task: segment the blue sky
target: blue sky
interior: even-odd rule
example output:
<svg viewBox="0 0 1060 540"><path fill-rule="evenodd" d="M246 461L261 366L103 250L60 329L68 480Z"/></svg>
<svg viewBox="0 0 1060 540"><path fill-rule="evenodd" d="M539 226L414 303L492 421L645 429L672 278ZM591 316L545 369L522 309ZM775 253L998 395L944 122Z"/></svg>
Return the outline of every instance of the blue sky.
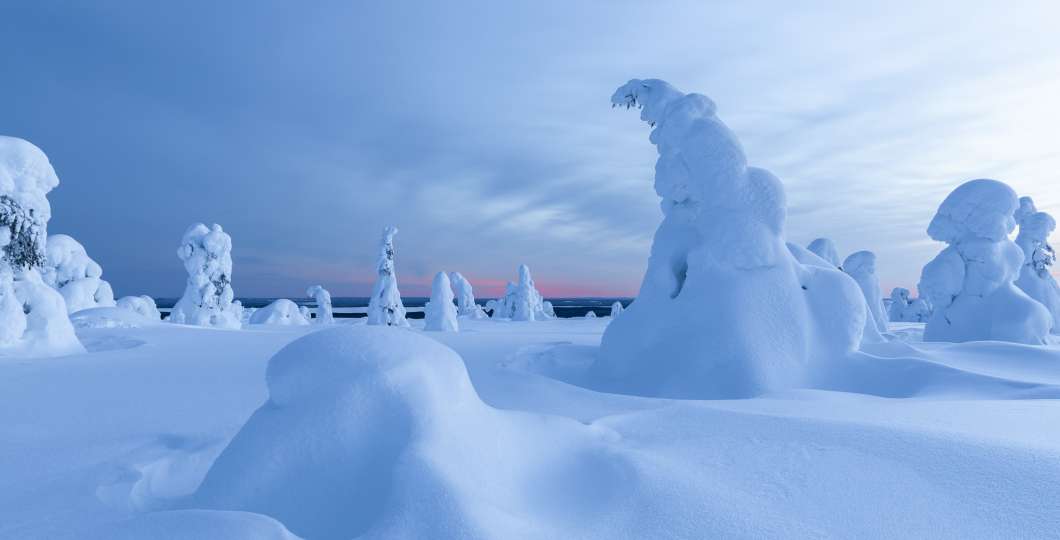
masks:
<svg viewBox="0 0 1060 540"><path fill-rule="evenodd" d="M720 116L740 135L752 164L770 169L782 179L789 195L788 240L803 244L817 236L832 236L843 255L863 248L876 251L882 286L914 286L921 268L939 249L923 232L940 200L961 181L979 177L1002 179L1052 213L1060 212L1060 151L1056 144L1060 113L1060 38L1053 27L1060 11L1050 2L896 2L870 7L867 2L813 2L783 7L777 2L172 2L54 2L42 0L0 6L0 133L26 138L45 150L60 176L49 232L72 234L101 265L118 294L180 295L186 278L175 250L185 227L196 221L221 223L234 238L234 290L241 296L300 296L308 284L322 283L336 295L364 295L370 286L378 237L384 225L397 224L397 267L404 294L423 294L436 270L462 271L485 293L494 292L525 261L546 294L635 294L660 215L651 180L655 153L636 114L611 110L608 99L614 88L631 78L657 77L716 100Z"/></svg>

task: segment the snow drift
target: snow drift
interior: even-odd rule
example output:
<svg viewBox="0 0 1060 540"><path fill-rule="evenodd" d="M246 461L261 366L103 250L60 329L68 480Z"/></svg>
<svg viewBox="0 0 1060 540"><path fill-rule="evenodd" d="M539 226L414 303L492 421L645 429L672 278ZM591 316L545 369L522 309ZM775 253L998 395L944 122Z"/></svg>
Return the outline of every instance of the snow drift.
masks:
<svg viewBox="0 0 1060 540"><path fill-rule="evenodd" d="M1008 341L1029 344L1043 344L1052 325L1052 317L1042 304L1030 298L1014 284L1024 260L1023 250L1008 238L1015 226L1014 213L1018 207L1017 195L1008 185L995 180L977 178L958 187L943 201L928 228L929 237L949 245L923 268L918 288L929 300L934 312L925 326L924 341L960 342L984 340Z"/></svg>
<svg viewBox="0 0 1060 540"><path fill-rule="evenodd" d="M195 223L185 233L176 254L183 262L188 275L185 292L174 307L168 320L174 323L235 329L241 328L242 306L234 301L234 293L231 286L232 268L231 248L232 242L231 237L217 223L209 227L201 223Z"/></svg>
<svg viewBox="0 0 1060 540"><path fill-rule="evenodd" d="M89 257L84 247L72 237L62 234L48 236L46 248L46 262L41 274L44 282L55 288L63 295L69 313L95 307L107 307L116 305L112 288L108 282L102 279L102 267L95 261Z"/></svg>
<svg viewBox="0 0 1060 540"><path fill-rule="evenodd" d="M253 312L249 320L250 324L280 325L293 326L309 325L309 321L305 317L297 304L289 299L278 299L262 308L258 309Z"/></svg>
<svg viewBox="0 0 1060 540"><path fill-rule="evenodd" d="M459 330L457 318L457 310L449 277L445 272L438 272L432 283L432 293L429 301L425 306L425 330L434 331L455 332Z"/></svg>
<svg viewBox="0 0 1060 540"><path fill-rule="evenodd" d="M1031 197L1022 197L1015 216L1019 226L1019 231L1015 241L1024 253L1024 261L1015 284L1029 296L1043 305L1048 309L1053 319L1052 333L1060 333L1060 287L1050 272L1056 260L1055 252L1047 239L1055 229L1056 223L1052 216L1047 213L1038 211Z"/></svg>
<svg viewBox="0 0 1060 540"><path fill-rule="evenodd" d="M405 317L406 311L403 305L398 287L394 263L394 253L393 237L399 232L396 227L391 226L384 229L380 245L380 251L377 261L377 271L378 277L369 302L367 318L367 324L372 325L401 326L409 326Z"/></svg>
<svg viewBox="0 0 1060 540"><path fill-rule="evenodd" d="M662 199L663 222L655 233L647 271L636 301L607 327L592 374L604 388L628 393L691 398L746 397L768 390L803 386L814 363L842 357L859 347L868 317L863 296L855 281L836 269L800 264L784 242L785 200L781 182L767 170L749 167L737 137L715 116L715 104L701 94L685 94L661 80L633 80L619 88L612 97L613 106L641 107L641 119L654 127L649 139L658 149L654 189Z"/></svg>

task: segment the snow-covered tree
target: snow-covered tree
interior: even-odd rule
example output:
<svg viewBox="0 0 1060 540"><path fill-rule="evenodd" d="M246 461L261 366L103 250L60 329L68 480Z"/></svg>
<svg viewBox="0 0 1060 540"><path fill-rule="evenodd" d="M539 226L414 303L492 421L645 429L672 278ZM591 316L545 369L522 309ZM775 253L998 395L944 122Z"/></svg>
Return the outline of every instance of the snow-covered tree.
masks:
<svg viewBox="0 0 1060 540"><path fill-rule="evenodd" d="M879 332L887 332L887 324L888 318L885 312L878 278L876 274L876 255L870 251L859 251L847 256L842 265L842 270L852 277L858 284L866 300L869 314Z"/></svg>
<svg viewBox="0 0 1060 540"><path fill-rule="evenodd" d="M480 319L488 318L485 312L475 301L472 287L469 281L458 272L451 272L449 276L456 298L458 309L458 316L463 318Z"/></svg>
<svg viewBox="0 0 1060 540"><path fill-rule="evenodd" d="M1014 284L1024 260L1023 250L1008 238L1015 226L1014 213L1018 207L1017 195L1009 186L995 180L979 179L967 182L958 187L942 202L927 231L931 238L949 245L923 268L918 289L929 299L933 312L925 327L924 340L957 342L987 340L1043 344L1052 325L1052 317L1043 305L1029 297Z"/></svg>
<svg viewBox="0 0 1060 540"><path fill-rule="evenodd" d="M249 324L277 325L286 326L301 326L308 325L309 321L305 316L296 303L288 299L278 299L264 307L256 310L250 315Z"/></svg>
<svg viewBox="0 0 1060 540"><path fill-rule="evenodd" d="M334 322L332 306L332 301L330 293L320 285L316 285L308 288L306 293L308 297L314 298L317 305L316 310L316 323L323 324L330 324Z"/></svg>
<svg viewBox="0 0 1060 540"><path fill-rule="evenodd" d="M241 327L242 305L234 301L234 293L231 286L232 268L232 239L218 224L208 227L200 222L189 227L183 236L177 255L182 261L188 274L185 292L174 307L168 320L174 323L237 329Z"/></svg>
<svg viewBox="0 0 1060 540"><path fill-rule="evenodd" d="M543 297L537 290L528 266L524 264L518 267L519 283L508 283L504 297L494 304L492 318L499 319L509 319L515 321L526 321L545 320L554 318L550 304L546 307Z"/></svg>
<svg viewBox="0 0 1060 540"><path fill-rule="evenodd" d="M60 181L45 154L33 144L19 138L0 136L0 354L15 354L35 356L55 356L85 351L74 332L62 294L42 281L41 273L46 261L47 224L52 214L46 196Z"/></svg>
<svg viewBox="0 0 1060 540"><path fill-rule="evenodd" d="M394 250L393 237L398 231L397 227L389 226L384 229L380 245L380 251L377 263L377 270L378 276L369 305L366 324L375 325L400 326L405 327L410 326L405 317L406 311L403 305L397 283L394 262Z"/></svg>
<svg viewBox="0 0 1060 540"><path fill-rule="evenodd" d="M613 319L618 316L623 312L624 308L620 301L615 301L611 307L610 315Z"/></svg>
<svg viewBox="0 0 1060 540"><path fill-rule="evenodd" d="M716 105L704 95L682 93L662 80L632 80L618 89L611 98L613 106L640 107L640 118L654 128L649 138L660 154L655 169L655 187L665 216L654 237L648 268L636 301L608 325L590 375L602 387L624 392L675 397L742 397L806 384L815 364L843 358L860 345L867 322L867 306L857 283L837 269L800 264L784 242L785 198L782 183L768 171L748 166L743 149L731 130L715 115Z"/></svg>
<svg viewBox="0 0 1060 540"><path fill-rule="evenodd" d="M129 310L137 313L151 320L156 321L161 320L161 315L153 298L145 295L139 296L128 296L120 298L116 303L117 307Z"/></svg>
<svg viewBox="0 0 1060 540"><path fill-rule="evenodd" d="M807 249L832 265L838 268L841 268L840 262L837 249L833 241L828 238L817 238L808 245Z"/></svg>
<svg viewBox="0 0 1060 540"><path fill-rule="evenodd" d="M922 298L912 298L909 290L905 288L897 287L892 290L890 297L891 303L888 309L888 317L891 322L926 322L931 313L930 305Z"/></svg>
<svg viewBox="0 0 1060 540"><path fill-rule="evenodd" d="M584 318L589 319L594 319L598 318L597 314L591 309L585 314Z"/></svg>
<svg viewBox="0 0 1060 540"><path fill-rule="evenodd" d="M102 267L95 261L89 257L84 247L72 237L62 234L55 234L48 237L46 249L46 259L42 274L43 281L56 289L63 295L68 311L73 313L84 309L116 305L112 288L108 282L102 279Z"/></svg>
<svg viewBox="0 0 1060 540"><path fill-rule="evenodd" d="M1019 225L1019 231L1015 241L1024 253L1024 261L1015 284L1029 296L1045 306L1053 317L1052 333L1060 333L1060 287L1050 272L1057 258L1055 252L1048 242L1048 238L1056 228L1056 221L1046 212L1038 212L1031 197L1022 197L1015 217Z"/></svg>
<svg viewBox="0 0 1060 540"><path fill-rule="evenodd" d="M444 272L438 272L433 279L430 301L425 305L425 330L434 331L455 332L459 330L457 318L457 307L454 301L454 296L449 276Z"/></svg>

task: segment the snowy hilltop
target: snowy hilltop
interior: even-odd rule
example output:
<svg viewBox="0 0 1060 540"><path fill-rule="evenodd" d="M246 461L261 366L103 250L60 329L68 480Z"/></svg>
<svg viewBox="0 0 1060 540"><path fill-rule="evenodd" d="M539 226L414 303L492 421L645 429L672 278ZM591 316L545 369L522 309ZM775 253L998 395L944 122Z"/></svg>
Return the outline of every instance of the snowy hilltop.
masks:
<svg viewBox="0 0 1060 540"><path fill-rule="evenodd" d="M744 151L733 132L715 115L716 105L704 95L682 93L663 80L630 80L611 97L612 106L640 108L640 118L654 128L648 140L658 148L654 189L662 199L663 220L655 234L646 273L635 302L606 328L593 374L604 388L633 393L674 397L748 397L768 390L804 386L817 364L842 357L860 346L868 312L862 292L852 279L836 269L800 264L784 242L785 200L782 183L768 171L748 166Z"/></svg>
<svg viewBox="0 0 1060 540"><path fill-rule="evenodd" d="M197 222L186 230L177 253L189 275L184 294L175 305L168 320L174 323L236 329L241 328L242 306L234 300L234 293L231 285L232 267L232 239L217 223L209 227Z"/></svg>

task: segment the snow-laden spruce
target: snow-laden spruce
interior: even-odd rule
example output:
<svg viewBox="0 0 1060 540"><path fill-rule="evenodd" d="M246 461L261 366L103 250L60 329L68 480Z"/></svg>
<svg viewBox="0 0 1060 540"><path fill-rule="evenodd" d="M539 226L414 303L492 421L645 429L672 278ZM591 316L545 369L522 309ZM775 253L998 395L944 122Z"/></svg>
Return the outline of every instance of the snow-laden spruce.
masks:
<svg viewBox="0 0 1060 540"><path fill-rule="evenodd" d="M807 246L808 250L837 268L841 268L837 247L831 239L822 237L814 240Z"/></svg>
<svg viewBox="0 0 1060 540"><path fill-rule="evenodd" d="M456 299L459 317L475 319L484 319L488 317L483 308L476 303L472 286L468 280L458 272L451 272L449 276Z"/></svg>
<svg viewBox="0 0 1060 540"><path fill-rule="evenodd" d="M431 296L429 301L425 306L425 331L435 331L454 332L459 331L457 307L454 301L454 296L449 276L444 272L438 272L433 279Z"/></svg>
<svg viewBox="0 0 1060 540"><path fill-rule="evenodd" d="M616 301L611 305L610 317L613 318L620 316L624 309L623 305L620 301Z"/></svg>
<svg viewBox="0 0 1060 540"><path fill-rule="evenodd" d="M0 135L0 354L16 354L24 356L57 356L85 351L74 333L63 296L43 281L41 273L46 261L47 224L52 214L46 195L60 183L46 155L37 147L22 139Z"/></svg>
<svg viewBox="0 0 1060 540"><path fill-rule="evenodd" d="M542 296L536 287L528 266L524 264L518 267L519 283L508 282L504 297L487 305L493 309L492 318L497 319L509 319L515 321L526 321L547 320L555 317L550 303L544 301Z"/></svg>
<svg viewBox="0 0 1060 540"><path fill-rule="evenodd" d="M161 315L153 298L146 295L128 296L120 298L116 303L117 307L137 313L148 319L155 321L161 320Z"/></svg>
<svg viewBox="0 0 1060 540"><path fill-rule="evenodd" d="M931 314L931 308L927 301L923 298L911 298L911 293L907 288L897 287L892 290L890 297L891 302L888 308L888 317L891 322L926 322Z"/></svg>
<svg viewBox="0 0 1060 540"><path fill-rule="evenodd" d="M202 223L196 223L189 227L183 236L177 255L183 263L188 274L185 292L174 307L168 320L174 323L237 329L241 327L242 306L234 300L234 293L231 285L232 269L232 239L218 224L208 227Z"/></svg>
<svg viewBox="0 0 1060 540"><path fill-rule="evenodd" d="M405 317L406 311L403 305L397 283L394 262L394 249L393 238L398 232L397 227L389 226L384 229L380 245L380 251L377 262L377 278L369 304L367 316L367 324L372 325L400 326L405 327L410 326Z"/></svg>
<svg viewBox="0 0 1060 540"><path fill-rule="evenodd" d="M306 294L309 297L314 299L316 303L316 307L315 312L316 316L314 322L321 324L330 324L334 322L331 294L319 284L308 288Z"/></svg>
<svg viewBox="0 0 1060 540"><path fill-rule="evenodd" d="M102 267L95 261L89 257L83 245L70 236L63 234L57 234L48 236L46 248L46 259L42 274L43 281L58 290L63 296L70 314L87 308L115 306L114 293L109 283L102 279Z"/></svg>
<svg viewBox="0 0 1060 540"><path fill-rule="evenodd" d="M288 299L278 299L264 307L256 310L250 315L249 324L277 325L288 326L299 326L308 325L309 321L298 305L294 302Z"/></svg>
<svg viewBox="0 0 1060 540"><path fill-rule="evenodd" d="M836 269L800 264L784 242L785 201L782 183L768 171L748 166L743 149L734 134L715 115L716 106L707 96L683 93L661 80L632 80L618 89L611 98L613 106L641 107L641 118L654 128L649 138L659 152L654 183L665 216L654 237L647 271L635 302L607 326L591 375L605 388L628 393L697 398L750 396L769 390L806 385L816 365L846 356L860 345L867 322L866 302L854 280ZM821 258L805 250L806 257Z"/></svg>
<svg viewBox="0 0 1060 540"><path fill-rule="evenodd" d="M859 251L850 255L844 260L841 268L857 282L866 300L869 315L879 332L887 332L887 326L888 318L885 312L878 278L876 274L876 255L870 251Z"/></svg>
<svg viewBox="0 0 1060 540"><path fill-rule="evenodd" d="M1019 231L1015 241L1024 253L1024 261L1015 284L1026 294L1046 307L1053 318L1052 333L1060 333L1060 288L1051 273L1056 257L1055 252L1048 242L1048 238L1056 228L1056 223L1053 217L1047 213L1038 211L1031 197L1022 197L1015 216L1019 226Z"/></svg>
<svg viewBox="0 0 1060 540"><path fill-rule="evenodd" d="M924 340L954 342L989 340L1043 345L1052 325L1052 317L1042 304L1030 298L1014 284L1024 260L1023 250L1008 238L1015 227L1014 213L1019 206L1016 194L1007 184L994 180L977 178L958 187L942 202L927 231L931 238L949 245L923 268L918 288L928 299L934 311L925 327Z"/></svg>

